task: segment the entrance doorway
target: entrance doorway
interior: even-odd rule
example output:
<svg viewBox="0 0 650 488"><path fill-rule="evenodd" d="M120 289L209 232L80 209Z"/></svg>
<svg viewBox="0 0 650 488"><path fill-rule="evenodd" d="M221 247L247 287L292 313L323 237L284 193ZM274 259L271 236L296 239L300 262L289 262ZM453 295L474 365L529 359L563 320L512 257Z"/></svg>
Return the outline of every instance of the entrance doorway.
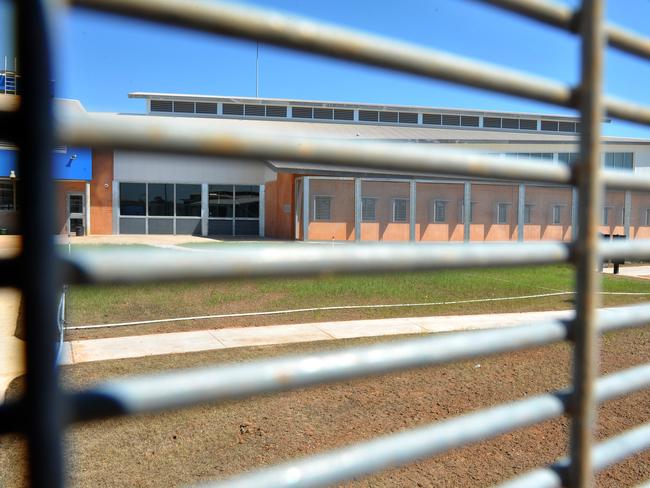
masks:
<svg viewBox="0 0 650 488"><path fill-rule="evenodd" d="M74 234L78 233L78 228L81 228L81 232L85 235L86 229L85 216L84 193L69 193L67 196L67 203L66 207L67 213L67 218L68 234Z"/></svg>

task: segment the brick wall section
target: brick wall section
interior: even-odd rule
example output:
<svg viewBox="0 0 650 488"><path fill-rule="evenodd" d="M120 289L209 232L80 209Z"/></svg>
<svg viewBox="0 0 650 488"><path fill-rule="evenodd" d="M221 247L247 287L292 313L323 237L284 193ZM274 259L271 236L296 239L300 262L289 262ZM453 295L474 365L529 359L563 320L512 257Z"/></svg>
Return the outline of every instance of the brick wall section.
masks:
<svg viewBox="0 0 650 488"><path fill-rule="evenodd" d="M113 234L112 223L113 212L112 207L113 163L113 151L108 150L93 150L93 166L92 171L93 177L90 187L91 219L91 223L90 234Z"/></svg>

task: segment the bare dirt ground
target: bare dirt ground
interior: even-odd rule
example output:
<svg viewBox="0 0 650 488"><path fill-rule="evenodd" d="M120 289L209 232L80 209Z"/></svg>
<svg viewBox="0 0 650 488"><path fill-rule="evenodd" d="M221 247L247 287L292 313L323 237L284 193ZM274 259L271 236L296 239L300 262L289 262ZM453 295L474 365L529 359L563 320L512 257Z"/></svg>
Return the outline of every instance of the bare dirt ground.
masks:
<svg viewBox="0 0 650 488"><path fill-rule="evenodd" d="M455 416L462 413L562 387L569 383L570 346L563 344L439 367L434 367L218 405L210 405L142 417L95 422L70 429L67 437L69 484L76 487L144 487L177 486L226 477L236 473L341 446ZM567 419L554 420L450 453L344 485L358 487L430 487L487 486L550 462L567 452ZM63 368L65 384L78 387L111 377L220 362L238 362L281 354L309 352L388 340L384 338L239 349L84 364ZM601 370L606 373L650 361L650 330L646 328L607 335L603 341ZM610 436L650 420L650 390L607 403L599 411L598 438ZM599 487L630 487L650 478L650 452L643 453L598 475ZM24 447L18 436L0 437L0 486L24 486ZM8 396L20 394L22 380L13 382Z"/></svg>

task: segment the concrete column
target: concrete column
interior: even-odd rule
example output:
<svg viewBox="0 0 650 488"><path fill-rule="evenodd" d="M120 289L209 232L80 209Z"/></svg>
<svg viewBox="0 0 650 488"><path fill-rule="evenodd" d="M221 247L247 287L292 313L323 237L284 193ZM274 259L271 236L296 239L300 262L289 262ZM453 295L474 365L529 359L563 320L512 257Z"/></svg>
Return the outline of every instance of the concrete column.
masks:
<svg viewBox="0 0 650 488"><path fill-rule="evenodd" d="M409 183L409 234L409 240L414 243L416 239L416 181L412 179Z"/></svg>
<svg viewBox="0 0 650 488"><path fill-rule="evenodd" d="M208 231L209 227L208 223L209 213L209 191L207 182L206 183L201 184L201 235L205 237L208 235Z"/></svg>
<svg viewBox="0 0 650 488"><path fill-rule="evenodd" d="M91 216L90 193L90 182L86 180L85 185L85 234L90 236L91 220Z"/></svg>
<svg viewBox="0 0 650 488"><path fill-rule="evenodd" d="M630 224L632 208L631 199L632 201L632 196L630 191L626 191L624 199L624 234L626 235L627 239L631 239L630 228Z"/></svg>
<svg viewBox="0 0 650 488"><path fill-rule="evenodd" d="M120 234L119 228L120 206L120 201L119 182L113 180L112 185L112 230L113 234Z"/></svg>
<svg viewBox="0 0 650 488"><path fill-rule="evenodd" d="M355 230L355 241L359 242L361 239L361 232L362 210L362 180L359 178L354 178L354 188L355 196L354 200L355 204L354 220Z"/></svg>
<svg viewBox="0 0 650 488"><path fill-rule="evenodd" d="M310 177L303 177L303 211L302 215L303 219L302 225L303 229L303 242L308 240L310 213L310 192L309 187Z"/></svg>
<svg viewBox="0 0 650 488"><path fill-rule="evenodd" d="M573 187L572 190L571 218L572 232L572 240L576 240L578 231L578 193L577 188Z"/></svg>
<svg viewBox="0 0 650 488"><path fill-rule="evenodd" d="M463 213L464 219L464 242L470 242L470 230L471 200L471 182L465 182L464 185Z"/></svg>
<svg viewBox="0 0 650 488"><path fill-rule="evenodd" d="M518 239L519 243L524 241L525 210L525 191L526 189L525 184L520 184L518 194L518 212L517 210Z"/></svg>
<svg viewBox="0 0 650 488"><path fill-rule="evenodd" d="M259 187L259 237L265 237L265 184L260 184Z"/></svg>

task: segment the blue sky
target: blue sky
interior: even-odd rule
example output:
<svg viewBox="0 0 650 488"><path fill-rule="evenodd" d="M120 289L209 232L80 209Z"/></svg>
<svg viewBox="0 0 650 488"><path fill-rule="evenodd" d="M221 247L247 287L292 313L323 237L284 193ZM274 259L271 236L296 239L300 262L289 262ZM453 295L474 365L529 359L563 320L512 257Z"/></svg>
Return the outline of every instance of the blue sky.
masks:
<svg viewBox="0 0 650 488"><path fill-rule="evenodd" d="M143 112L145 102L126 98L129 91L146 91L243 96L255 96L255 43L202 34L79 10L64 12L58 34L59 50L55 61L57 96L79 99L89 111ZM574 84L579 78L579 45L575 37L469 0L404 0L399 2L378 0L258 0L243 2L280 10L424 45L436 49L528 72ZM566 110L534 102L306 54L301 54L261 44L260 49L260 96L269 97L472 108L572 114ZM611 49L607 53L606 89L608 93L650 105L650 64ZM646 0L609 0L607 14L609 19L650 37L650 2ZM10 11L6 0L0 0L0 54L14 58L10 31ZM604 126L605 134L650 138L650 129L617 121ZM575 5L577 0L565 0L566 4Z"/></svg>

